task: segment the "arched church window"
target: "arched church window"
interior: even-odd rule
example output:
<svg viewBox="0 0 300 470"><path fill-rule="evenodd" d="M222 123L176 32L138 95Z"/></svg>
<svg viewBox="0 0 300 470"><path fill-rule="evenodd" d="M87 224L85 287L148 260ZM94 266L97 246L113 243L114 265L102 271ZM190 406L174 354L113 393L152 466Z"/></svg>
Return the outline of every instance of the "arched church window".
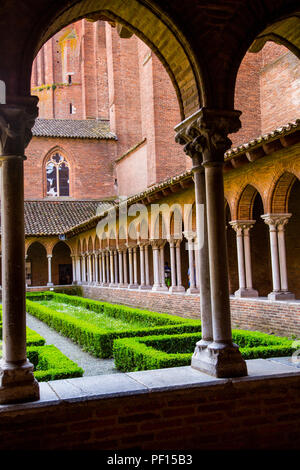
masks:
<svg viewBox="0 0 300 470"><path fill-rule="evenodd" d="M58 153L56 153L51 156L46 165L47 192L47 196L69 196L69 165L67 161L63 156Z"/></svg>

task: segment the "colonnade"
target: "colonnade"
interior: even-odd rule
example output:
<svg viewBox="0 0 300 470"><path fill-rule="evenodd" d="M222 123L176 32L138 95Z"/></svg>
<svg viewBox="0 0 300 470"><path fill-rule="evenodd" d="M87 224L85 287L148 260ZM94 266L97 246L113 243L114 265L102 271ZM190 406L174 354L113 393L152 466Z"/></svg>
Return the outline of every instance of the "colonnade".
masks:
<svg viewBox="0 0 300 470"><path fill-rule="evenodd" d="M135 289L165 292L185 292L185 288L182 284L182 272L181 243L185 243L185 239L175 239L171 237L167 240L158 239L147 242L139 242L135 245L129 244L118 247L109 247L89 252L80 253L72 255L73 283L80 284L98 285L104 287ZM190 284L187 293L199 293L199 269L195 248L197 241L195 234L191 233L185 234L187 240ZM165 267L165 245L169 247L170 268L169 285L166 284ZM152 262L150 265L150 245L152 256Z"/></svg>
<svg viewBox="0 0 300 470"><path fill-rule="evenodd" d="M295 296L288 288L288 281L286 257L285 232L285 227L292 215L287 213L285 214L264 214L261 217L269 228L270 249L272 273L272 279L273 289L268 295L268 300L293 300ZM255 220L237 220L229 222L236 233L237 256L238 266L239 288L235 293L235 297L257 297L260 293L253 288L252 281L251 247L250 236L250 232L256 222Z"/></svg>

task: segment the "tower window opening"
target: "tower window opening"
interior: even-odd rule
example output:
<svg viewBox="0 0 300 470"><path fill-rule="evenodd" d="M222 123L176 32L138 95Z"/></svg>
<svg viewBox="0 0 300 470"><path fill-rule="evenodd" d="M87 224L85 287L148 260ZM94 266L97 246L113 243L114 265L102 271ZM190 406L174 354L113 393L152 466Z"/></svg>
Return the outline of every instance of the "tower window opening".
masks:
<svg viewBox="0 0 300 470"><path fill-rule="evenodd" d="M47 196L52 196L56 197L63 196L69 196L69 165L67 161L63 156L58 153L56 153L49 159L46 165L47 192Z"/></svg>

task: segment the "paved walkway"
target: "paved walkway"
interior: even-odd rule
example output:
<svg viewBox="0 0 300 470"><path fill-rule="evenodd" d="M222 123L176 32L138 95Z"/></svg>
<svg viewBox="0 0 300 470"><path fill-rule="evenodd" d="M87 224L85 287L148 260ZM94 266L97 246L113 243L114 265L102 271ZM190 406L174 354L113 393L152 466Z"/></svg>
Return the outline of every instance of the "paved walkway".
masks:
<svg viewBox="0 0 300 470"><path fill-rule="evenodd" d="M94 376L108 374L121 373L114 366L114 359L99 359L82 350L79 346L66 337L63 336L47 325L31 315L27 314L27 326L41 335L46 340L46 344L52 344L57 347L60 351L84 370L83 376Z"/></svg>

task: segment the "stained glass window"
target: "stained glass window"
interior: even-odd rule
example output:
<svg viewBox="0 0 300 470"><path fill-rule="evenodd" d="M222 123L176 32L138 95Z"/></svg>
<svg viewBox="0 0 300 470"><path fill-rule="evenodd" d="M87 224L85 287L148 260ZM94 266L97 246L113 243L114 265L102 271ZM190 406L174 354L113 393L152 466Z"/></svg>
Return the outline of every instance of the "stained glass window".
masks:
<svg viewBox="0 0 300 470"><path fill-rule="evenodd" d="M63 156L58 153L56 153L49 159L46 165L47 191L47 196L69 196L69 165L67 161Z"/></svg>

